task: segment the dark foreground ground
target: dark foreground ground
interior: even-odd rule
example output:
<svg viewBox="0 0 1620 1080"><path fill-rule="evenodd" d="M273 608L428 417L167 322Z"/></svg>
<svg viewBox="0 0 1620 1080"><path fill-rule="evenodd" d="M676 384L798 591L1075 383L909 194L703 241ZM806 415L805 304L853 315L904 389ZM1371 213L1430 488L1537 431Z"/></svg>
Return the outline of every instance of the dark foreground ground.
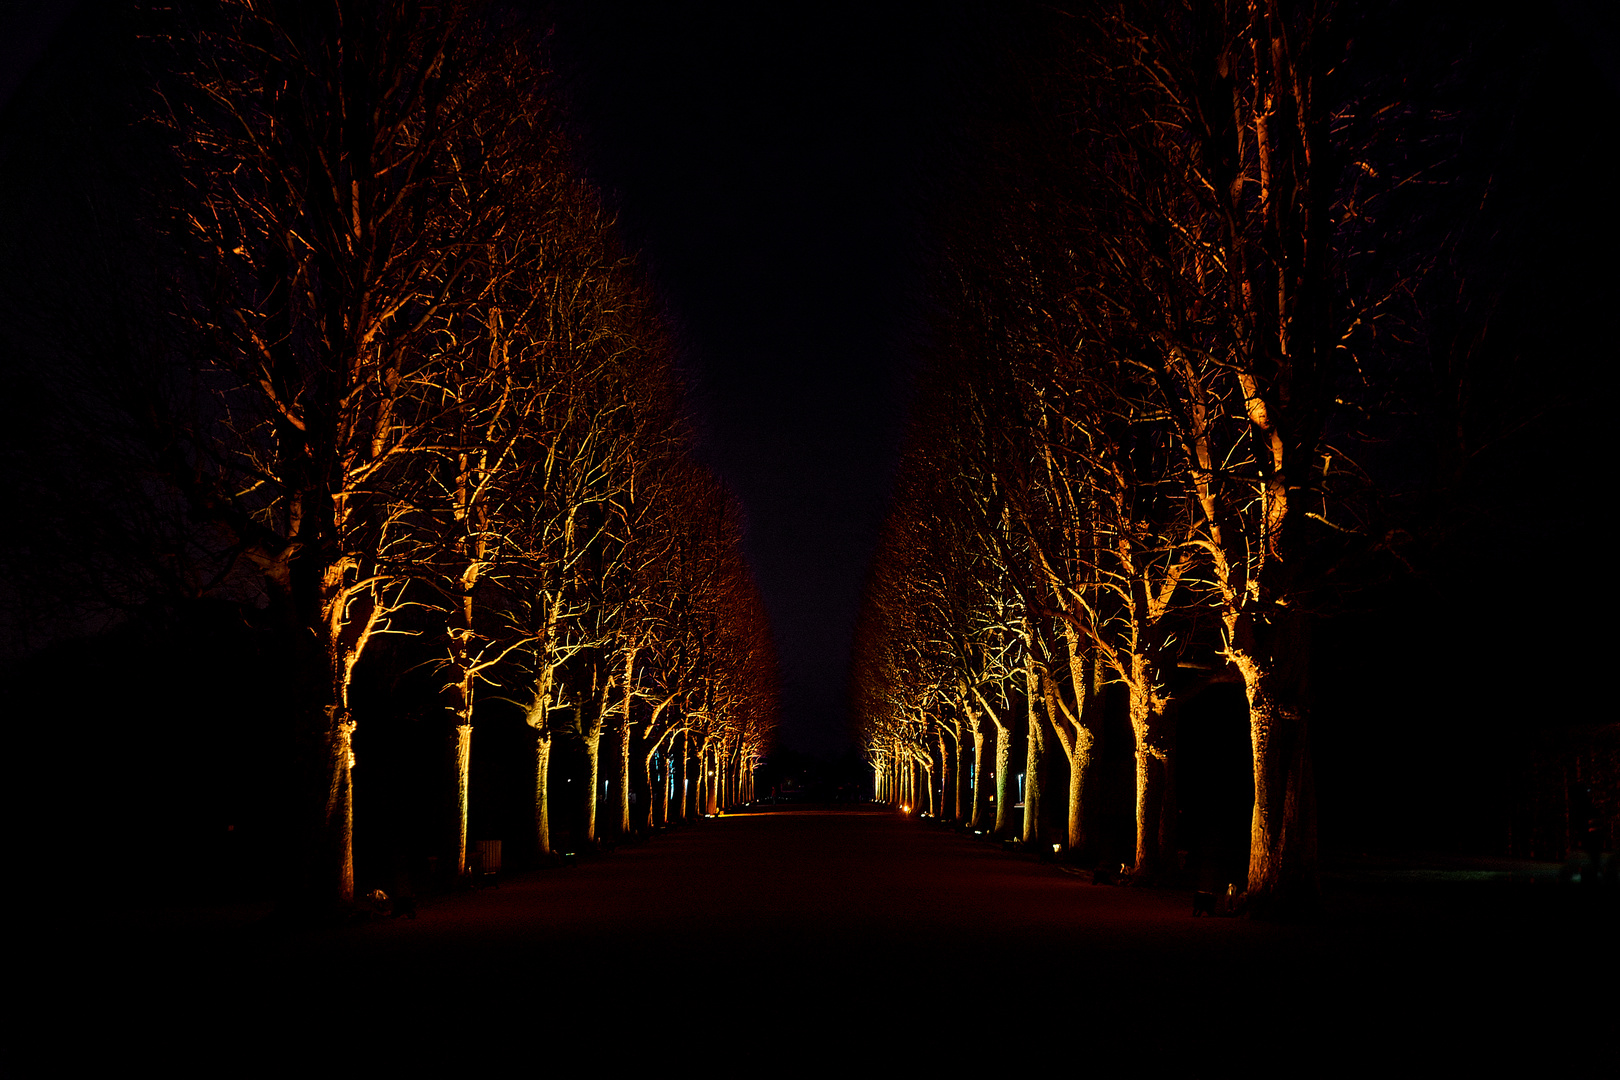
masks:
<svg viewBox="0 0 1620 1080"><path fill-rule="evenodd" d="M639 1061L665 1073L796 1074L807 1068L864 1076L884 1062L942 1063L950 1076L971 1064L1056 1075L1128 1068L1182 1075L1448 1072L1469 1063L1489 1072L1614 1065L1617 1008L1614 906L1558 883L1485 875L1352 874L1330 877L1323 920L1303 927L1192 917L1190 893L1102 886L946 830L885 813L806 810L730 816L475 893L424 901L417 916L322 932L272 933L240 911L147 912L112 898L42 939L28 930L13 945L42 947L20 970L27 998L7 1056L17 1075L72 1073L109 1061L224 1074L298 1067L316 1074L480 1070L529 1061L538 1069L617 1074Z"/></svg>

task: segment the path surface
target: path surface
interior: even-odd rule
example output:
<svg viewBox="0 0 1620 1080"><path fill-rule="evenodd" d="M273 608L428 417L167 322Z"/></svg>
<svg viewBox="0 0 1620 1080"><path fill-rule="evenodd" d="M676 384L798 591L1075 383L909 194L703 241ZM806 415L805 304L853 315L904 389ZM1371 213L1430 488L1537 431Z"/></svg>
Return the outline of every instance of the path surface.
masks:
<svg viewBox="0 0 1620 1080"><path fill-rule="evenodd" d="M1236 919L1192 918L1189 893L1100 886L950 831L885 813L811 811L730 816L484 891L425 903L418 916L327 933L274 937L200 919L136 920L95 958L102 968L78 992L133 1022L131 1038L173 1043L252 1030L267 1016L285 1033L340 1017L425 1047L534 1030L648 1042L658 1030L677 1038L703 1015L738 1019L761 1053L785 1045L802 1054L861 1049L851 1033L882 1029L884 1041L955 1054L1039 1036L1084 1057L1086 1045L1139 1046L1141 1055L1216 1060L1253 1053L1254 1024L1302 1044L1376 1056L1410 1038L1448 1053L1563 1044L1603 998L1570 988L1574 978L1615 978L1588 950L1597 924L1530 892L1331 893L1326 919L1310 927L1278 927Z"/></svg>

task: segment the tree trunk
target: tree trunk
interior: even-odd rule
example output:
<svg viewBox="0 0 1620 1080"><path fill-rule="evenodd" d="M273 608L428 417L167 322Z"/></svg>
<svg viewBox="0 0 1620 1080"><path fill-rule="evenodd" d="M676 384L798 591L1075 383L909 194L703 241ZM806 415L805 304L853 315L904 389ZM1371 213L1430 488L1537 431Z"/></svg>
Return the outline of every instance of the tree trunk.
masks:
<svg viewBox="0 0 1620 1080"><path fill-rule="evenodd" d="M615 768L618 790L615 802L615 833L622 838L630 836L634 827L631 818L631 776L632 730L626 718L621 723L615 734Z"/></svg>
<svg viewBox="0 0 1620 1080"><path fill-rule="evenodd" d="M707 740L700 740L695 749L693 762L696 770L694 800L694 817L700 819L710 812L708 808L710 780L710 767Z"/></svg>
<svg viewBox="0 0 1620 1080"><path fill-rule="evenodd" d="M1007 839L1011 827L1011 814L1014 803L1014 778L1011 771L1011 731L993 713L991 717L996 733L995 806L993 834L997 839Z"/></svg>
<svg viewBox="0 0 1620 1080"><path fill-rule="evenodd" d="M671 745L664 750L660 759L662 773L659 777L656 813L656 824L660 827L668 827L670 823L670 800L673 777L671 754L675 735L671 741Z"/></svg>
<svg viewBox="0 0 1620 1080"><path fill-rule="evenodd" d="M537 853L543 857L550 856L552 852L549 818L549 767L552 737L549 731L537 730L535 765L535 788L533 813Z"/></svg>
<svg viewBox="0 0 1620 1080"><path fill-rule="evenodd" d="M1022 833L1023 843L1032 844L1040 842L1041 773L1044 744L1044 734L1039 705L1038 673L1031 664L1026 666L1027 738L1026 743L1025 806Z"/></svg>
<svg viewBox="0 0 1620 1080"><path fill-rule="evenodd" d="M549 816L549 766L553 737L549 722L553 669L542 659L538 665L534 679L531 699L525 711L525 723L533 729L536 736L535 757L535 781L533 815L535 834L536 854L543 859L553 853Z"/></svg>
<svg viewBox="0 0 1620 1080"><path fill-rule="evenodd" d="M977 831L984 828L987 808L988 786L983 784L982 779L985 761L985 736L979 718L974 716L971 722L971 730L973 749L973 758L971 784L971 804L970 827Z"/></svg>
<svg viewBox="0 0 1620 1080"><path fill-rule="evenodd" d="M472 725L467 722L455 725L453 736L453 750L456 781L457 815L455 857L453 862L454 874L458 880L465 876L467 868L468 825L470 801L470 757Z"/></svg>
<svg viewBox="0 0 1620 1080"><path fill-rule="evenodd" d="M684 821L694 821L698 818L699 796L701 786L700 763L698 752L689 732L685 737L686 741L682 758L682 815Z"/></svg>
<svg viewBox="0 0 1620 1080"><path fill-rule="evenodd" d="M1170 773L1171 741L1166 738L1165 701L1157 692L1153 667L1147 657L1133 653L1130 658L1129 717L1134 739L1136 806L1135 876L1149 882L1164 869L1164 845L1171 833L1171 824L1164 820Z"/></svg>
<svg viewBox="0 0 1620 1080"><path fill-rule="evenodd" d="M669 808L666 813L666 821L670 823L686 821L686 807L685 803L687 742L685 732L680 732L672 737L667 765L669 792Z"/></svg>
<svg viewBox="0 0 1620 1080"><path fill-rule="evenodd" d="M600 782L599 754L600 750L601 726L598 721L583 733L587 764L587 770L584 813L584 845L588 847L595 845L597 834L598 786Z"/></svg>
<svg viewBox="0 0 1620 1080"><path fill-rule="evenodd" d="M719 796L717 783L718 777L717 752L711 747L706 746L704 751L706 788L705 795L705 813L712 816L719 812Z"/></svg>
<svg viewBox="0 0 1620 1080"><path fill-rule="evenodd" d="M339 904L352 904L354 897L353 822L354 818L353 777L354 756L352 746L352 737L355 725L351 720L336 724L336 744L333 755L337 778L338 796L336 810L336 840L338 849L336 861L338 868L337 892Z"/></svg>
<svg viewBox="0 0 1620 1080"><path fill-rule="evenodd" d="M960 726L957 725L950 747L950 758L947 769L949 778L948 790L942 790L943 798L942 816L953 823L960 823L962 819L962 784L961 771L963 754Z"/></svg>
<svg viewBox="0 0 1620 1080"><path fill-rule="evenodd" d="M1255 795L1252 814L1247 904L1249 913L1272 918L1293 918L1314 914L1320 901L1313 778L1308 743L1308 690L1309 635L1304 617L1290 613L1276 617L1271 627L1259 627L1254 617L1242 613L1232 621L1233 658L1244 682L1249 708Z"/></svg>
<svg viewBox="0 0 1620 1080"><path fill-rule="evenodd" d="M616 826L617 836L628 837L632 832L631 811L631 773L632 709L634 694L634 662L637 650L631 649L626 652L623 689L622 708L618 729L616 770L618 777L617 821Z"/></svg>
<svg viewBox="0 0 1620 1080"><path fill-rule="evenodd" d="M668 788L657 775L658 765L663 759L657 748L649 749L644 747L642 756L644 777L648 796L648 801L645 810L639 817L638 825L649 835L664 823L663 819L665 812L664 797Z"/></svg>

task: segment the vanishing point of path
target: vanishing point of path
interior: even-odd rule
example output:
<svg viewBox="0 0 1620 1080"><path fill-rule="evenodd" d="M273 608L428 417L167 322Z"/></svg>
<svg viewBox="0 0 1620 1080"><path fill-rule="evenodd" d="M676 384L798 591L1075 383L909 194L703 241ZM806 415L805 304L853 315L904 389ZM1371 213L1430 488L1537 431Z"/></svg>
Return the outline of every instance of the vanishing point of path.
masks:
<svg viewBox="0 0 1620 1080"><path fill-rule="evenodd" d="M723 1019L760 1044L810 1055L861 1046L851 1033L883 1030L870 1052L887 1054L917 1038L935 1054L976 1054L1033 1025L1057 1025L1076 1039L1149 1040L1138 1051L1149 1058L1254 1053L1257 1035L1272 1046L1321 1044L1353 1057L1430 1044L1439 1032L1453 1055L1535 1045L1572 1029L1613 990L1612 919L1595 919L1540 895L1330 893L1324 921L1299 928L1193 916L1186 891L1103 887L972 838L887 812L829 809L730 815L591 859L423 905L418 918L383 921L345 930L277 937L204 921L127 921L97 958L107 964L82 989L130 1017L135 1040L199 1039L267 1022L292 1038L303 1022L392 1032L392 1039L441 1040L448 1009L469 1039L506 1037L533 1027L653 1053L655 1031L696 1033Z"/></svg>

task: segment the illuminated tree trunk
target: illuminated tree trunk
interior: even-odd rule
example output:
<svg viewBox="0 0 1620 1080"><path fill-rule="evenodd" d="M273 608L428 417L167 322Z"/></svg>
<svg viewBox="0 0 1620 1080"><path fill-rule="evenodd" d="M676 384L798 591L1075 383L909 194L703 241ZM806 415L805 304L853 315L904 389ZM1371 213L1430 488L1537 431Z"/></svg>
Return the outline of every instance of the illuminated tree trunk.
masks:
<svg viewBox="0 0 1620 1080"><path fill-rule="evenodd" d="M337 739L334 754L339 793L336 814L338 821L337 836L338 894L341 903L351 903L354 897L353 827L354 819L353 767L355 759L352 748L353 722L342 722L336 725Z"/></svg>
<svg viewBox="0 0 1620 1080"><path fill-rule="evenodd" d="M1007 838L1011 829L1011 813L1014 803L1014 779L1011 768L1011 730L992 712L991 717L996 732L995 807L993 835L999 839Z"/></svg>
<svg viewBox="0 0 1620 1080"><path fill-rule="evenodd" d="M706 811L707 803L707 760L706 739L698 739L693 747L692 766L693 771L692 813L693 819L701 819Z"/></svg>
<svg viewBox="0 0 1620 1080"><path fill-rule="evenodd" d="M685 761L686 753L684 732L678 732L672 736L666 763L666 781L668 785L666 823L670 824L685 820L684 792L685 788Z"/></svg>
<svg viewBox="0 0 1620 1080"><path fill-rule="evenodd" d="M1170 822L1164 820L1168 794L1171 742L1167 735L1163 700L1154 688L1148 662L1145 657L1135 656L1131 659L1133 675L1129 688L1129 716L1134 738L1136 817L1135 876L1150 881L1163 870L1164 846L1170 834Z"/></svg>
<svg viewBox="0 0 1620 1080"><path fill-rule="evenodd" d="M656 791L654 806L650 811L653 815L652 826L657 827L666 827L669 823L670 770L669 750L667 749L658 757L657 763L661 768L661 774L657 779L656 789L652 787L653 779L652 772L657 769L649 769L649 791Z"/></svg>
<svg viewBox="0 0 1620 1080"><path fill-rule="evenodd" d="M457 815L455 856L453 864L455 876L460 879L466 874L467 868L468 817L470 801L470 756L472 724L458 724L454 729L452 740L456 781Z"/></svg>
<svg viewBox="0 0 1620 1080"><path fill-rule="evenodd" d="M691 791L692 787L691 764L692 753L690 731L681 734L681 752L679 756L678 783L676 790L676 800L679 807L679 817L682 822L689 822L692 817Z"/></svg>
<svg viewBox="0 0 1620 1080"><path fill-rule="evenodd" d="M700 820L708 811L708 788L709 776L707 740L700 738L694 749L693 763L695 771L693 780L695 788L693 799L693 817Z"/></svg>
<svg viewBox="0 0 1620 1080"><path fill-rule="evenodd" d="M533 814L536 850L539 856L549 856L553 853L549 816L549 766L553 737L549 721L555 672L542 653L537 659L530 695L525 711L525 723L535 732L535 780Z"/></svg>
<svg viewBox="0 0 1620 1080"><path fill-rule="evenodd" d="M973 762L971 782L971 804L970 827L976 830L984 828L987 808L988 787L982 783L985 761L985 734L982 729L980 714L967 705L973 750Z"/></svg>
<svg viewBox="0 0 1620 1080"><path fill-rule="evenodd" d="M1101 698L1096 689L1099 683L1095 659L1080 653L1074 648L1076 635L1072 626L1066 628L1071 639L1070 676L1075 706L1072 716L1067 713L1056 677L1046 676L1042 679L1049 716L1069 766L1069 775L1066 830L1066 843L1071 856L1082 857L1088 854L1089 840L1086 823L1088 809L1087 800L1098 730L1101 724Z"/></svg>
<svg viewBox="0 0 1620 1080"><path fill-rule="evenodd" d="M1026 665L1026 707L1028 737L1026 741L1025 802L1022 836L1024 843L1039 843L1041 792L1040 779L1044 746L1044 732L1039 707L1039 675L1032 662Z"/></svg>
<svg viewBox="0 0 1620 1080"><path fill-rule="evenodd" d="M710 815L715 815L720 811L717 781L717 752L712 744L714 740L708 740L706 755L706 775L705 812Z"/></svg>
<svg viewBox="0 0 1620 1080"><path fill-rule="evenodd" d="M541 729L536 731L535 784L533 815L537 853L542 856L550 856L552 852L549 818L549 767L552 737L549 731Z"/></svg>
<svg viewBox="0 0 1620 1080"><path fill-rule="evenodd" d="M601 713L603 703L598 699L591 707L592 718L586 725L582 725L582 736L587 762L587 782L584 797L585 801L584 842L587 846L595 845L597 836L598 786L601 782L599 762L600 746L603 725Z"/></svg>
<svg viewBox="0 0 1620 1080"><path fill-rule="evenodd" d="M345 587L346 578L357 569L351 560L342 559L321 565L294 557L286 560L283 572L271 576L271 585L281 585L274 600L291 609L313 610L306 618L320 629L315 635L294 630L303 641L295 657L294 692L308 703L300 712L310 719L303 733L308 758L319 771L306 778L321 783L308 823L308 832L299 837L299 872L286 899L295 909L322 916L354 900L353 837L353 734L357 725L347 703L353 670L380 617L381 607L372 593L355 593ZM346 618L344 612L352 607L364 613ZM343 501L337 501L336 513L343 513Z"/></svg>
<svg viewBox="0 0 1620 1080"><path fill-rule="evenodd" d="M456 879L464 877L467 871L467 852L470 800L470 754L474 689L473 659L470 652L472 603L470 595L464 595L456 607L456 618L460 622L451 629L450 637L452 658L449 669L455 674L455 680L448 688L451 698L449 710L454 721L452 736L452 750L455 773L456 795L455 850L452 865Z"/></svg>
<svg viewBox="0 0 1620 1080"><path fill-rule="evenodd" d="M648 790L648 805L641 817L641 823L648 831L667 826L670 821L670 805L674 774L673 757L680 733L677 727L671 726L657 739L646 740L642 748L643 769ZM648 732L656 729L660 713L676 699L672 696L655 710Z"/></svg>
<svg viewBox="0 0 1620 1080"><path fill-rule="evenodd" d="M1251 841L1247 889L1250 912L1266 916L1289 917L1313 912L1319 899L1315 796L1308 741L1308 630L1303 616L1287 613L1276 616L1263 643L1258 640L1254 620L1243 614L1233 621L1233 658L1242 677L1248 699L1255 794L1251 822Z"/></svg>
<svg viewBox="0 0 1620 1080"><path fill-rule="evenodd" d="M690 730L682 735L682 748L680 778L681 783L680 792L681 820L690 821L696 816L695 787L696 778L693 776L694 752Z"/></svg>
<svg viewBox="0 0 1620 1080"><path fill-rule="evenodd" d="M686 820L685 802L686 752L685 736L684 731L675 737L677 742L672 744L667 765L669 774L669 809L667 820L671 822Z"/></svg>
<svg viewBox="0 0 1620 1080"><path fill-rule="evenodd" d="M628 837L632 831L630 795L632 724L632 709L634 693L634 665L637 649L628 649L625 656L622 703L616 740L617 759L615 763L618 775L617 822L616 827L619 837Z"/></svg>
<svg viewBox="0 0 1620 1080"><path fill-rule="evenodd" d="M963 740L963 734L960 722L953 720L953 731L955 738L951 745L952 760L950 769L952 780L951 788L948 794L947 809L951 820L955 823L965 822L963 803L963 771L966 760L966 753Z"/></svg>

